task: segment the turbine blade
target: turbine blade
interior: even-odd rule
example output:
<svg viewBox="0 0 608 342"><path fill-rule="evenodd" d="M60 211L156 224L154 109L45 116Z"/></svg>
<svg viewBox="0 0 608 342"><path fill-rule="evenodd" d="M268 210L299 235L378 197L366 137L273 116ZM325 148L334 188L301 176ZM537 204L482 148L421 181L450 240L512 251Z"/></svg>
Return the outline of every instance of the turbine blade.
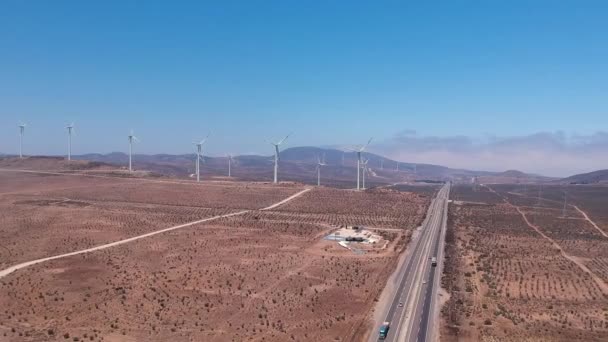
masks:
<svg viewBox="0 0 608 342"><path fill-rule="evenodd" d="M369 139L367 143L367 144L362 147L361 148L360 150L361 152L365 150L365 148L367 148L371 142L373 138L373 137Z"/></svg>
<svg viewBox="0 0 608 342"><path fill-rule="evenodd" d="M200 143L201 145L205 143L208 139L210 137L211 133L208 133L206 137L200 141Z"/></svg>
<svg viewBox="0 0 608 342"><path fill-rule="evenodd" d="M277 146L277 144L269 140L265 139L264 140L264 141L274 146Z"/></svg>
<svg viewBox="0 0 608 342"><path fill-rule="evenodd" d="M287 140L290 135L292 135L293 131L292 133L290 133L277 143L277 145L281 145L285 140Z"/></svg>

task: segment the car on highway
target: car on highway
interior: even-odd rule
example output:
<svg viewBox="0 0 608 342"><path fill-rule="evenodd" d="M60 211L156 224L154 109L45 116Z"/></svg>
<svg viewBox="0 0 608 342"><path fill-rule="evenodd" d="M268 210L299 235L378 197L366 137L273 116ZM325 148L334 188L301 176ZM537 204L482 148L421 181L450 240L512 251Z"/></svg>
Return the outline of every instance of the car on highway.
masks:
<svg viewBox="0 0 608 342"><path fill-rule="evenodd" d="M379 339L382 340L386 339L388 332L390 328L390 322L384 322L381 326L379 332Z"/></svg>
<svg viewBox="0 0 608 342"><path fill-rule="evenodd" d="M403 307L403 302L399 302L398 306L401 307Z"/></svg>

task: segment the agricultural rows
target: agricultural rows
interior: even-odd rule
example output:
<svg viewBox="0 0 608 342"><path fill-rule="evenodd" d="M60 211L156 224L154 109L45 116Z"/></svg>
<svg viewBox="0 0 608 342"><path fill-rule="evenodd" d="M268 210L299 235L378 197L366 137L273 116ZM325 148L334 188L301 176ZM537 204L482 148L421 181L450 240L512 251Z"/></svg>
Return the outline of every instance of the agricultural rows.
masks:
<svg viewBox="0 0 608 342"><path fill-rule="evenodd" d="M61 199L36 196L15 196L10 198L0 199L0 238L2 246L0 250L0 266L5 267L22 262L83 249L168 227L230 212L228 209L221 209L136 205L119 205L108 203L94 203L79 201L66 201Z"/></svg>
<svg viewBox="0 0 608 342"><path fill-rule="evenodd" d="M495 339L503 341L519 341L531 338L535 339L557 341L598 341L608 333L608 319L607 315L608 295L591 276L561 254L548 239L544 238L528 225L514 206L493 200L488 205L451 205L446 249L447 257L442 283L451 296L442 309L443 324L442 337L443 341ZM566 253L575 252L588 258L596 269L603 269L606 245L586 222L569 210L566 218L560 218L561 210L553 209L531 210L525 207L524 212L530 221L563 247ZM472 202L482 202L486 198L491 198L485 190L477 199L474 189L464 189L464 196ZM510 202L512 197L503 196Z"/></svg>
<svg viewBox="0 0 608 342"><path fill-rule="evenodd" d="M110 185L105 187L97 187L92 189L82 188L59 190L46 192L45 195L60 198L68 198L76 200L90 200L107 202L130 203L140 203L179 206L192 206L208 208L257 209L268 206L292 195L301 189L294 187L275 187L251 185L246 184L240 185L224 186L216 185L147 183L141 182L134 182L127 184Z"/></svg>
<svg viewBox="0 0 608 342"><path fill-rule="evenodd" d="M390 258L363 259L318 256L304 252L313 242L296 234L283 234L283 225L256 227L257 222L251 222L251 227L244 223L242 228L208 224L196 226L178 233L170 233L162 238L153 238L109 251L54 261L45 266L35 266L31 272L23 273L1 283L2 298L0 304L5 310L0 313L0 320L4 322L28 321L34 329L20 329L17 324L14 336L20 333L43 337L50 330L54 334L83 338L93 336L93 341L105 336L128 336L139 339L223 341L228 333L238 340L252 338L274 340L329 340L349 334L354 325L365 317L365 310L383 286L383 280L390 272Z"/></svg>

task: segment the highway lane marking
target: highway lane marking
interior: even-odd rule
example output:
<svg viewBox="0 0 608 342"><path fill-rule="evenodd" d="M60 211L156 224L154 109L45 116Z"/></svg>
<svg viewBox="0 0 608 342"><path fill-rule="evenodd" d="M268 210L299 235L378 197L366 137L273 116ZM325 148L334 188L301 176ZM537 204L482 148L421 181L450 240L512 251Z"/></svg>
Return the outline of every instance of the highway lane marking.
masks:
<svg viewBox="0 0 608 342"><path fill-rule="evenodd" d="M439 216L437 212L441 207L443 194L439 195L433 211L433 217L430 223L429 233L425 242L424 247L418 258L418 268L416 269L416 273L413 284L415 285L414 290L414 294L410 296L408 308L408 314L405 320L406 321L405 325L406 329L405 332L400 332L399 337L405 334L404 339L405 341L409 341L413 329L412 325L418 310L420 299L420 292L423 287L426 289L429 286L420 286L421 278L424 277L425 272L428 268L428 257L434 240L433 238L436 234L439 222Z"/></svg>
<svg viewBox="0 0 608 342"><path fill-rule="evenodd" d="M424 253L419 253L426 248L428 249L428 239L433 230L429 228L438 222L438 215L433 214L446 203L445 199L439 200L440 198L445 197L440 195L446 192L444 186L443 191L438 191L430 204L424 221L419 228L415 239L410 243L403 261L396 273L393 283L397 287L392 294L392 299L388 308L384 321L389 321L393 327L389 332L388 340L393 340L399 337L404 332L400 331L404 320L404 316L408 317L407 312L408 304L411 299L410 295L412 287L417 283L411 278L412 272L411 268L420 263L420 259ZM405 297L406 305L398 308L396 298L402 300ZM378 341L380 338L374 338L372 333L368 341ZM394 323L397 320L396 328ZM414 276L419 272L415 272ZM394 336L396 332L397 336Z"/></svg>
<svg viewBox="0 0 608 342"><path fill-rule="evenodd" d="M0 271L0 279L18 270L37 264L58 259L92 252L105 249L152 236L167 232L192 226L198 224L207 222L223 218L231 217L245 214L255 210L245 210L216 216L195 221L162 229L144 234L121 240L93 247L81 250L43 258L21 263L10 267ZM271 210L296 198L311 190L311 188L307 188L281 201L259 210L262 211Z"/></svg>
<svg viewBox="0 0 608 342"><path fill-rule="evenodd" d="M444 259L445 237L447 233L448 226L447 226L449 206L450 187L448 188L444 204L443 213L442 228L440 232L440 238L437 256L438 264L435 271L440 276L435 276L433 286L434 289L439 290L441 286L440 284L443 271ZM436 312L437 300L437 294L432 293L431 301L427 325L426 339L430 341L434 341L435 330L430 328L434 324L430 324L437 318L438 313Z"/></svg>
<svg viewBox="0 0 608 342"><path fill-rule="evenodd" d="M405 315L405 321L409 320L412 296L408 295L412 292L412 288L415 284L416 280L414 275L414 278L409 280L409 285L407 288L407 292L402 291L401 296L407 293L407 297L405 298L405 302L401 313L398 317L398 322L396 331L398 340L401 335L401 326L404 320ZM421 255L423 254L422 252L415 254L420 248L423 250L429 233L427 232L431 229L426 229L424 234L421 238L417 247L412 256L411 263L412 267L420 262ZM408 282L406 279L406 286ZM407 275L407 269L406 272Z"/></svg>
<svg viewBox="0 0 608 342"><path fill-rule="evenodd" d="M445 187L443 191L438 197L438 201L432 222L432 229L430 233L428 242L424 250L423 255L425 255L424 261L420 265L418 269L416 282L417 286L414 298L414 306L413 311L408 318L409 322L405 334L405 341L411 340L413 328L411 325L414 321L416 315L420 313L419 322L421 322L424 309L425 297L430 284L428 283L423 286L420 285L421 279L430 274L429 260L430 260L429 256L432 251L434 244L441 235L440 234L442 226L441 226L443 219L443 212L441 211L445 206L445 201L443 198L446 192ZM415 335L418 340L420 325ZM421 289L424 288L424 295L420 297ZM422 311L419 310L421 302L422 304Z"/></svg>
<svg viewBox="0 0 608 342"><path fill-rule="evenodd" d="M416 341L418 341L420 333L420 328L422 324L423 315L421 315L419 319L418 328L415 335L416 337ZM424 292L422 296L422 298L425 298L428 291L428 286L426 286Z"/></svg>
<svg viewBox="0 0 608 342"><path fill-rule="evenodd" d="M410 261L410 265L408 265L408 269L420 263L420 261L432 230L432 225L435 218L434 213L437 207L437 197L433 201L430 211L432 215L427 216L427 220L425 220L425 225L426 227L421 235L415 248L412 253ZM408 295L405 300L405 304L401 312L402 314L398 316L398 322L396 331L398 340L402 336L401 326L403 323L405 315L405 321L409 321L411 314L410 310L411 306L412 296L409 295L412 291L412 287L416 284L416 274L413 279L410 279L407 294ZM402 291L401 296L407 292ZM429 223L431 226L427 226ZM406 279L406 285L408 282ZM407 275L407 268L406 272Z"/></svg>
<svg viewBox="0 0 608 342"><path fill-rule="evenodd" d="M393 322L395 314L399 311L398 307L394 307L397 296L402 299L403 293L403 288L407 282L407 271L411 266L412 259L421 245L421 242L427 231L424 227L428 224L431 216L427 214L420 228L421 228L419 234L410 246L406 252L406 256L400 268L394 281L396 288L395 292L393 294L390 306L384 321ZM434 197L429 207L429 213L433 211L434 205L436 200ZM389 335L393 331L398 331L398 329L394 330L389 330ZM372 340L373 335L370 335L370 340ZM399 318L399 327L401 320ZM374 339L378 341L378 338Z"/></svg>
<svg viewBox="0 0 608 342"><path fill-rule="evenodd" d="M435 218L433 222L434 224L425 247L421 256L421 262L417 271L417 275L415 281L416 285L415 290L415 294L413 297L411 312L408 321L406 333L406 341L410 340L413 329L414 320L419 308L421 299L420 295L422 288L426 288L429 286L421 286L420 284L425 272L428 268L428 256L430 252L433 242L433 237L435 236L437 219ZM425 258L422 258L423 254Z"/></svg>

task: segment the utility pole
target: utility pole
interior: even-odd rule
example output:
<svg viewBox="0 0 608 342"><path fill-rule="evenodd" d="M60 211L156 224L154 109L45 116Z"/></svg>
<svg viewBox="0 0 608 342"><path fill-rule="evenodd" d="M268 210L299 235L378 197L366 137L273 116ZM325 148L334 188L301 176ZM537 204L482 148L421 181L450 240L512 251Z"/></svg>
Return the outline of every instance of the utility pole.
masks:
<svg viewBox="0 0 608 342"><path fill-rule="evenodd" d="M565 218L566 218L566 213L567 197L567 193L568 192L564 191L564 201L562 213L562 217Z"/></svg>

